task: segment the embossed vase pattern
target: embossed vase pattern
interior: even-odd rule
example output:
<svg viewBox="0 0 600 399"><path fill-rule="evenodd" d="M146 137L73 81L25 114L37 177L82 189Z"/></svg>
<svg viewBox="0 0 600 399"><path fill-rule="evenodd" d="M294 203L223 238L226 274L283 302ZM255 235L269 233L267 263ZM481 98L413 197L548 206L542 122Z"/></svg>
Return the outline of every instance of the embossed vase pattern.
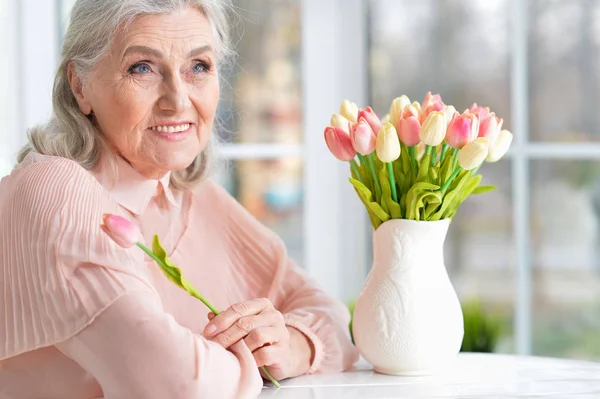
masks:
<svg viewBox="0 0 600 399"><path fill-rule="evenodd" d="M353 324L353 333L356 346L363 357L374 366L376 372L387 374L406 375L422 375L434 373L447 366L459 352L464 334L462 310L456 293L448 277L444 262L443 247L450 221L419 222L411 220L393 219L385 222L373 233L373 265L355 305Z"/></svg>

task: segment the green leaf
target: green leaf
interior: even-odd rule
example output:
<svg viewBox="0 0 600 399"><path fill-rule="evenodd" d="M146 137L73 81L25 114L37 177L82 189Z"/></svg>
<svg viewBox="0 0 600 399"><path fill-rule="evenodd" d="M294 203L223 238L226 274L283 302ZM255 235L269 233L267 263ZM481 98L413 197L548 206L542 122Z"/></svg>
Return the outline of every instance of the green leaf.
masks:
<svg viewBox="0 0 600 399"><path fill-rule="evenodd" d="M495 186L487 185L483 186L479 186L474 189L472 193L472 194L476 195L477 194L481 194L489 192L494 190L498 187Z"/></svg>
<svg viewBox="0 0 600 399"><path fill-rule="evenodd" d="M460 184L464 181L474 176L467 170L461 170L453 181L449 186L449 190L452 190L456 188Z"/></svg>
<svg viewBox="0 0 600 399"><path fill-rule="evenodd" d="M373 192L375 189L375 184L371 175L369 171L368 166L366 163L366 159L363 155L359 155L360 162L358 167L361 179L357 179L362 181L369 190ZM352 177L356 179L357 176L352 175Z"/></svg>
<svg viewBox="0 0 600 399"><path fill-rule="evenodd" d="M454 157L450 154L451 155L447 155L443 162L441 166L440 173L440 185L442 186L450 177L453 171L452 166L453 168Z"/></svg>
<svg viewBox="0 0 600 399"><path fill-rule="evenodd" d="M462 186L455 199L454 202L447 212L446 217L453 217L456 213L461 204L465 201L468 196L472 194L472 193L479 184L481 180L482 176L478 175L476 176L471 176L471 179L466 179L464 185Z"/></svg>
<svg viewBox="0 0 600 399"><path fill-rule="evenodd" d="M430 221L432 220L432 213L433 215L438 208L439 208L440 204L434 203L429 203L425 208L423 220Z"/></svg>
<svg viewBox="0 0 600 399"><path fill-rule="evenodd" d="M410 156L408 152L408 147L407 149L406 145L402 144L401 147L401 154L400 156L402 169L402 173L406 175L409 173L412 173L412 168L411 163Z"/></svg>
<svg viewBox="0 0 600 399"><path fill-rule="evenodd" d="M428 191L434 191L439 189L440 187L436 185L426 182L417 182L410 188L407 194L406 199L406 218L413 220L419 220L419 216L417 213L419 212L419 208L423 206L422 202L419 202L420 196L423 192Z"/></svg>
<svg viewBox="0 0 600 399"><path fill-rule="evenodd" d="M419 167L418 175L416 181L419 182L428 182L429 176L429 170L430 158L429 154L425 154L421 160Z"/></svg>
<svg viewBox="0 0 600 399"><path fill-rule="evenodd" d="M440 209L432 215L430 220L440 220L447 217L448 214L454 214L456 209L455 202L457 197L460 197L462 189L465 183L472 175L468 173L466 174L459 174L460 177L455 178L453 183L450 187L454 186L454 189L449 189L444 196L442 202ZM454 209L454 212L450 212L448 211Z"/></svg>
<svg viewBox="0 0 600 399"><path fill-rule="evenodd" d="M438 173L439 169L436 167L430 167L429 170L429 181L434 183L438 183Z"/></svg>
<svg viewBox="0 0 600 399"><path fill-rule="evenodd" d="M154 234L154 238L152 244L152 251L157 258L162 262L162 264L158 263L166 277L176 285L184 290L194 297L200 299L204 302L204 299L200 293L182 274L180 269L174 265L170 259L169 259L165 250L161 244L158 236Z"/></svg>
<svg viewBox="0 0 600 399"><path fill-rule="evenodd" d="M383 209L387 209L389 213L393 219L397 219L401 217L401 209L400 205L393 200L391 191L391 187L389 179L389 175L386 166L380 172L380 179L382 190L382 203L386 205Z"/></svg>
<svg viewBox="0 0 600 399"><path fill-rule="evenodd" d="M440 202L441 204L442 196L441 192L436 192L429 191L425 192L421 192L417 197L415 207L415 220L419 221L420 220L426 220L425 215L421 216L421 211L426 205L431 204L438 205Z"/></svg>
<svg viewBox="0 0 600 399"><path fill-rule="evenodd" d="M369 213L373 216L371 220L375 230L383 222L389 220L390 217L388 213L384 211L382 207L376 202L372 201L373 196L370 190L366 187L359 181L354 179L349 179L350 182L358 192L359 197L362 201L366 208Z"/></svg>

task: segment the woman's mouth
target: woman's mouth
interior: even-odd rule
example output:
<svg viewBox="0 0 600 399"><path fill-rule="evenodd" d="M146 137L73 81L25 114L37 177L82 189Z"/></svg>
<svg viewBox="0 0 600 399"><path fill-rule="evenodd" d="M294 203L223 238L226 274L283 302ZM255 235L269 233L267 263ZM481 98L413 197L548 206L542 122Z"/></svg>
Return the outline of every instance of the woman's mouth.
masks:
<svg viewBox="0 0 600 399"><path fill-rule="evenodd" d="M192 130L193 124L189 123L184 123L176 125L156 125L148 129L157 136L167 141L180 141L186 138L190 134Z"/></svg>

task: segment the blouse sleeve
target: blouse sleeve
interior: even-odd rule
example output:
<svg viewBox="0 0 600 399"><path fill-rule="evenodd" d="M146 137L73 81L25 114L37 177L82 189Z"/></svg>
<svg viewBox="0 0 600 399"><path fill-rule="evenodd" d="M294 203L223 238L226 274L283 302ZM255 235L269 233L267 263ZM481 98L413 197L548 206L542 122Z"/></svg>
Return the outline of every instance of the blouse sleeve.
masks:
<svg viewBox="0 0 600 399"><path fill-rule="evenodd" d="M315 350L314 359L308 373L323 373L344 371L352 366L358 359L358 353L351 340L349 329L350 314L346 306L336 299L324 293L317 283L298 267L288 255L284 244L278 236L259 222L222 188L213 183L217 199L216 203L223 207L221 214L227 215L227 237L233 246L231 250L232 264L242 269L239 273L246 276L250 291L257 297L268 297L278 310L283 313L287 325L301 331L311 342Z"/></svg>
<svg viewBox="0 0 600 399"><path fill-rule="evenodd" d="M96 377L113 398L130 397L160 398L171 397L189 398L176 393L220 389L231 397L239 397L239 388L255 394L262 384L256 365L242 347L234 354L211 344L202 337L193 335L161 310L159 297L149 281L145 268L144 254L136 248L124 249L113 243L99 228L103 214L124 212L90 174L74 162L59 158L23 164L0 184L0 298L4 298L0 308L0 346L0 361L39 348L55 345L60 347ZM141 375L162 394L132 395L121 394L136 388L128 381L136 381L136 375ZM134 365L140 366L142 350L147 360L168 356L173 363L160 362L142 373ZM116 375L106 372L107 368L119 369L123 363L133 366ZM229 377L228 381L214 379L220 384L212 387L210 379L217 374ZM131 344L132 351L120 344L121 339ZM165 373L171 376L163 385Z"/></svg>
<svg viewBox="0 0 600 399"><path fill-rule="evenodd" d="M74 360L96 378L102 388L105 399L138 398L156 399L171 398L254 398L259 395L262 384L256 365L251 353L242 340L231 347L231 352L225 351L220 345L208 341L177 324L172 316L163 312L155 296L150 293L140 293L123 295L97 317L90 325L73 337L57 345L58 349Z"/></svg>

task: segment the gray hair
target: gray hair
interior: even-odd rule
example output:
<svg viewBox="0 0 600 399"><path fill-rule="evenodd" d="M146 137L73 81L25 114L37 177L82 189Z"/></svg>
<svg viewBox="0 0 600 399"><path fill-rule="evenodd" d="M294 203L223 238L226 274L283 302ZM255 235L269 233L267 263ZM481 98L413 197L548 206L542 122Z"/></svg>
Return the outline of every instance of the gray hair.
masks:
<svg viewBox="0 0 600 399"><path fill-rule="evenodd" d="M81 112L68 80L68 66L72 63L76 73L83 77L89 74L104 55L108 53L118 31L132 22L134 18L141 15L170 13L191 5L201 10L211 23L219 69L228 62L233 54L230 41L228 13L233 8L227 0L77 0L72 10L70 22L62 47L60 63L55 77L53 91L53 105L54 115L47 124L35 127L29 131L29 143L18 153L18 162L22 162L26 155L32 151L45 155L64 157L75 161L85 168L90 169L95 166L103 149L108 148L108 144L91 119ZM171 174L171 183L178 189L192 188L204 178L213 164L216 138L212 137L207 146L185 170L176 171Z"/></svg>

